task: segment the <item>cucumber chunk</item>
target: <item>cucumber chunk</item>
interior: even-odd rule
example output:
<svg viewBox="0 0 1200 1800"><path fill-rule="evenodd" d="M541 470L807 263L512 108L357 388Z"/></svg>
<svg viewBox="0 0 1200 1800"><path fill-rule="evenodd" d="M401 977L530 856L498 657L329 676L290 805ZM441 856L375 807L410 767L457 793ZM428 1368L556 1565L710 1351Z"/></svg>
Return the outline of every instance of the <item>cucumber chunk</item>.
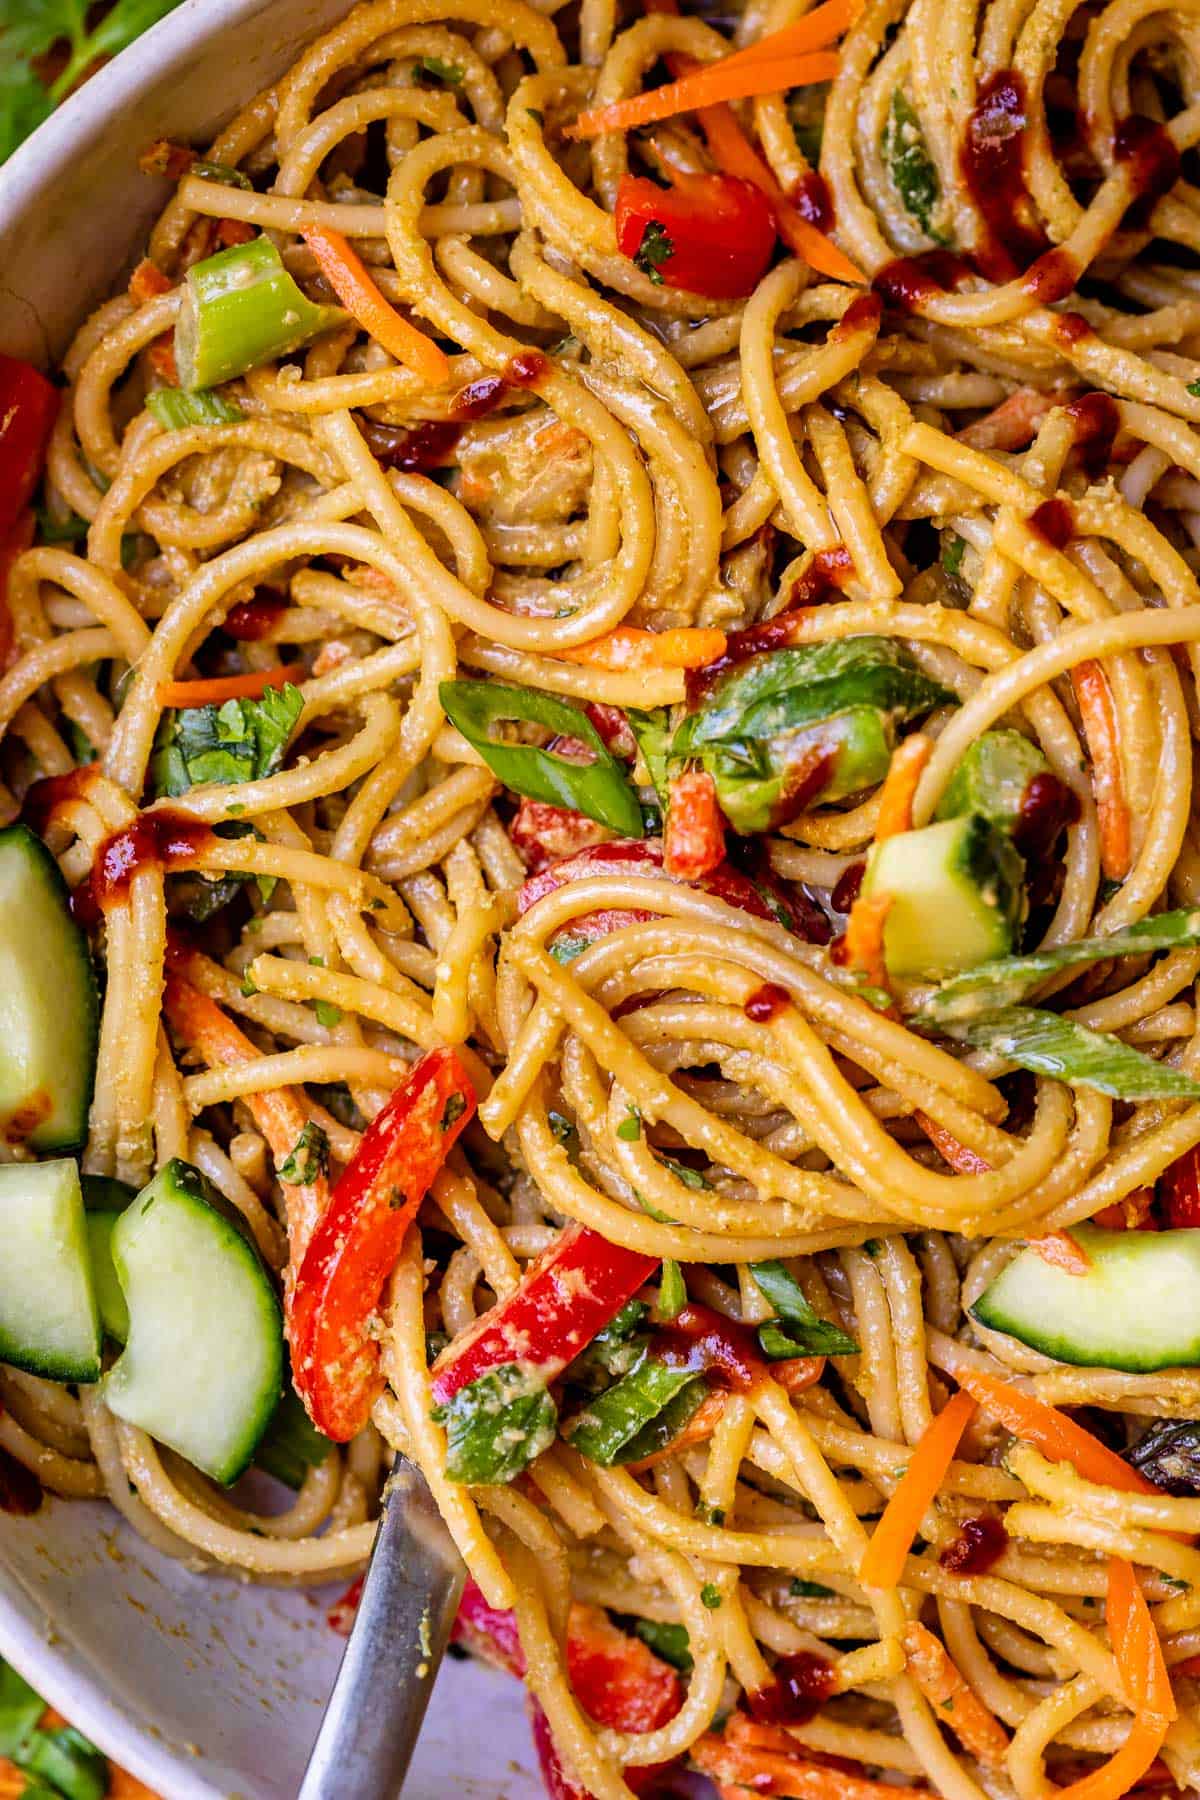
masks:
<svg viewBox="0 0 1200 1800"><path fill-rule="evenodd" d="M0 916L5 924L0 937L0 1136L42 1152L76 1149L84 1142L94 1077L98 1034L98 993L86 937L69 912L68 892L55 861L39 838L21 824L0 831Z"/></svg>
<svg viewBox="0 0 1200 1800"><path fill-rule="evenodd" d="M4 1247L0 1263L0 1360L51 1380L92 1383L101 1377L101 1332L90 1269L83 1203L77 1166L70 1159L35 1164L10 1164L0 1168L0 1240Z"/></svg>
<svg viewBox="0 0 1200 1800"><path fill-rule="evenodd" d="M136 1190L112 1178L84 1175L82 1179L85 1221L93 1284L101 1323L105 1334L119 1344L125 1344L129 1334L129 1315L125 1299L112 1259L112 1235L117 1220L136 1196Z"/></svg>
<svg viewBox="0 0 1200 1800"><path fill-rule="evenodd" d="M130 1314L127 1346L104 1380L105 1401L118 1417L143 1429L222 1484L232 1483L247 1467L281 1397L284 1370L282 1314L274 1286L248 1237L226 1216L201 1172L176 1158L164 1168L114 1224L111 1243L113 1262Z"/></svg>
<svg viewBox="0 0 1200 1800"><path fill-rule="evenodd" d="M1023 862L1005 835L981 816L974 814L891 836L871 849L861 893L886 894L893 900L884 925L884 953L889 973L902 978L936 978L968 969L985 960L1011 952L1023 904Z"/></svg>
<svg viewBox="0 0 1200 1800"><path fill-rule="evenodd" d="M1091 1263L1087 1273L1076 1275L1052 1265L1032 1249L1023 1249L970 1308L972 1315L981 1323L1062 1362L1134 1372L1200 1365L1200 1230L1111 1231L1080 1224L1070 1231Z"/></svg>
<svg viewBox="0 0 1200 1800"><path fill-rule="evenodd" d="M1022 805L1030 783L1036 776L1050 773L1050 765L1038 746L1013 728L987 731L971 745L958 764L935 812L939 821L976 812L1004 830L1011 832L1021 819Z"/></svg>

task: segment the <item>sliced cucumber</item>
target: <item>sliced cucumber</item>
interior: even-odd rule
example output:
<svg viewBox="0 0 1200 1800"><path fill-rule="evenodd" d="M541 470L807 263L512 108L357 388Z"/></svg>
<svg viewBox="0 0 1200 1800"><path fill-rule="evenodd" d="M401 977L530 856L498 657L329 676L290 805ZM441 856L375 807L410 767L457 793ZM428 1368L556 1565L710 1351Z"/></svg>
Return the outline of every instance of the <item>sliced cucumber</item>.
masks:
<svg viewBox="0 0 1200 1800"><path fill-rule="evenodd" d="M889 895L892 903L884 925L884 953L889 972L901 978L935 978L952 974L1011 951L1023 904L1023 862L1005 835L982 817L974 814L891 836L871 849L861 893Z"/></svg>
<svg viewBox="0 0 1200 1800"><path fill-rule="evenodd" d="M91 1383L100 1379L101 1332L89 1261L82 1195L77 1167L70 1159L35 1164L9 1164L0 1169L0 1360L52 1380Z"/></svg>
<svg viewBox="0 0 1200 1800"><path fill-rule="evenodd" d="M121 1345L127 1341L129 1333L129 1313L112 1258L112 1234L118 1218L136 1197L136 1190L112 1178L84 1175L82 1181L86 1229L93 1283L101 1323L105 1334Z"/></svg>
<svg viewBox="0 0 1200 1800"><path fill-rule="evenodd" d="M1050 765L1038 746L1015 729L1001 729L986 732L970 746L957 766L937 808L936 817L943 820L976 812L1004 830L1011 831L1021 818L1022 807L1029 784L1036 776L1050 772Z"/></svg>
<svg viewBox="0 0 1200 1800"><path fill-rule="evenodd" d="M113 1225L111 1254L130 1314L127 1346L104 1380L105 1399L116 1416L147 1431L218 1481L229 1484L246 1469L280 1399L284 1372L282 1314L274 1287L250 1240L227 1215L200 1172L177 1158L166 1166Z"/></svg>
<svg viewBox="0 0 1200 1800"><path fill-rule="evenodd" d="M0 1098L0 1136L42 1152L76 1149L84 1142L94 1077L98 1032L98 993L86 937L70 914L67 890L55 861L39 838L21 824L0 831Z"/></svg>
<svg viewBox="0 0 1200 1800"><path fill-rule="evenodd" d="M1086 1273L1076 1275L1052 1265L1033 1249L1023 1249L969 1309L978 1321L1062 1362L1134 1372L1200 1365L1200 1229L1151 1232L1105 1230L1081 1224L1070 1230L1091 1264Z"/></svg>

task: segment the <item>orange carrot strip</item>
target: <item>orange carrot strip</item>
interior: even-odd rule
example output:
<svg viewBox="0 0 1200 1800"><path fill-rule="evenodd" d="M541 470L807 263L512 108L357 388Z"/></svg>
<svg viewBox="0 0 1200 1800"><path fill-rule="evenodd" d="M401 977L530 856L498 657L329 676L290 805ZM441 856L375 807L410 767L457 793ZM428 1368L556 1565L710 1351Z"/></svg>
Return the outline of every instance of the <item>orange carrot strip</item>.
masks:
<svg viewBox="0 0 1200 1800"><path fill-rule="evenodd" d="M1170 1721L1177 1717L1177 1707L1157 1630L1131 1564L1123 1558L1110 1557L1108 1565L1107 1620L1110 1641L1130 1706L1137 1711Z"/></svg>
<svg viewBox="0 0 1200 1800"><path fill-rule="evenodd" d="M718 1791L732 1800L746 1800L746 1789L759 1796L789 1796L796 1800L895 1800L895 1787L808 1760L782 1731L773 1735L789 1748L771 1748L752 1742L731 1743L712 1733L695 1742L689 1754L694 1763L718 1784ZM928 1788L914 1790L928 1796Z"/></svg>
<svg viewBox="0 0 1200 1800"><path fill-rule="evenodd" d="M833 80L840 66L836 52L816 51L807 54L751 60L722 59L678 80L605 107L583 113L564 133L569 138L589 138L670 118L682 112L730 100L780 92L791 87Z"/></svg>
<svg viewBox="0 0 1200 1800"><path fill-rule="evenodd" d="M967 1174L990 1172L992 1165L975 1151L964 1145L944 1127L918 1109L913 1115L914 1120L928 1137L945 1162L957 1172Z"/></svg>
<svg viewBox="0 0 1200 1800"><path fill-rule="evenodd" d="M657 632L629 626L618 626L603 636L586 644L557 652L558 657L580 664L616 671L636 672L668 669L689 670L703 667L724 655L727 641L725 633L717 629L680 627Z"/></svg>
<svg viewBox="0 0 1200 1800"><path fill-rule="evenodd" d="M188 981L177 968L168 968L163 999L164 1014L178 1039L200 1054L210 1068L232 1067L261 1059L262 1053L209 996ZM279 1163L293 1153L310 1117L299 1092L290 1086L246 1094L245 1103ZM328 1202L328 1181L321 1173L312 1184L285 1183L289 1245L288 1286L301 1265L305 1248ZM172 960L186 968L187 953L176 951Z"/></svg>
<svg viewBox="0 0 1200 1800"><path fill-rule="evenodd" d="M670 780L663 837L664 845L663 866L666 873L687 881L699 880L719 866L724 858L724 822L713 777L705 770L689 769Z"/></svg>
<svg viewBox="0 0 1200 1800"><path fill-rule="evenodd" d="M882 1588L895 1586L902 1577L905 1561L924 1516L940 1486L968 1423L976 1410L976 1403L969 1393L957 1392L933 1420L914 1448L907 1467L871 1537L858 1574L863 1585Z"/></svg>
<svg viewBox="0 0 1200 1800"><path fill-rule="evenodd" d="M1057 1790L1055 1800L1127 1800L1133 1788L1154 1762L1168 1729L1168 1720L1145 1714L1136 1716L1127 1740L1110 1760L1088 1775L1066 1787Z"/></svg>
<svg viewBox="0 0 1200 1800"><path fill-rule="evenodd" d="M302 664L290 664L226 677L166 682L159 688L159 700L164 707L183 708L222 703L231 698L258 698L270 687L278 687L306 677L307 671Z"/></svg>
<svg viewBox="0 0 1200 1800"><path fill-rule="evenodd" d="M872 985L886 992L890 991L883 946L884 924L894 899L890 894L873 894L856 898L847 919L842 948L844 966L863 971Z"/></svg>
<svg viewBox="0 0 1200 1800"><path fill-rule="evenodd" d="M963 1363L952 1371L962 1388L1015 1436L1033 1444L1050 1460L1070 1463L1085 1480L1127 1492L1156 1494L1161 1491L1110 1449L1062 1413L990 1374Z"/></svg>
<svg viewBox="0 0 1200 1800"><path fill-rule="evenodd" d="M1156 1229L1156 1225L1151 1215L1155 1200L1154 1187L1143 1186L1135 1189L1118 1201L1103 1208L1092 1217L1090 1223L1109 1229L1123 1230Z"/></svg>
<svg viewBox="0 0 1200 1800"><path fill-rule="evenodd" d="M912 803L922 773L932 753L933 741L925 734L918 731L899 744L892 756L880 793L880 805L874 837L877 843L891 836L904 833L912 829Z"/></svg>
<svg viewBox="0 0 1200 1800"><path fill-rule="evenodd" d="M451 374L449 360L433 340L402 317L380 291L348 240L338 232L314 225L302 233L327 282L361 326L399 361L432 388L447 385Z"/></svg>
<svg viewBox="0 0 1200 1800"><path fill-rule="evenodd" d="M903 1640L908 1668L921 1690L970 1755L987 1764L995 1765L1003 1762L1009 1746L1008 1736L1000 1723L968 1684L938 1638L919 1622L913 1621L906 1629Z"/></svg>
<svg viewBox="0 0 1200 1800"><path fill-rule="evenodd" d="M1067 1231L1053 1230L1037 1237L1027 1240L1028 1246L1050 1265L1076 1276L1086 1275L1091 1267L1091 1261L1084 1249Z"/></svg>
<svg viewBox="0 0 1200 1800"><path fill-rule="evenodd" d="M722 66L739 65L758 60L771 60L820 49L832 43L854 23L862 9L862 0L826 0L799 20L723 58ZM645 10L649 12L677 12L676 8L647 3Z"/></svg>
<svg viewBox="0 0 1200 1800"><path fill-rule="evenodd" d="M143 258L134 269L128 284L129 297L140 305L169 291L173 285L170 279L148 258Z"/></svg>
<svg viewBox="0 0 1200 1800"><path fill-rule="evenodd" d="M817 272L846 283L867 285L868 278L823 232L806 220L786 197L770 169L745 136L733 112L726 104L702 108L698 116L713 158L724 173L750 181L767 195L773 206L777 231L791 250Z"/></svg>
<svg viewBox="0 0 1200 1800"><path fill-rule="evenodd" d="M1070 674L1092 763L1094 792L1099 826L1101 863L1106 878L1123 881L1131 865L1131 818L1126 796L1117 717L1110 685L1100 662L1088 660L1077 665Z"/></svg>

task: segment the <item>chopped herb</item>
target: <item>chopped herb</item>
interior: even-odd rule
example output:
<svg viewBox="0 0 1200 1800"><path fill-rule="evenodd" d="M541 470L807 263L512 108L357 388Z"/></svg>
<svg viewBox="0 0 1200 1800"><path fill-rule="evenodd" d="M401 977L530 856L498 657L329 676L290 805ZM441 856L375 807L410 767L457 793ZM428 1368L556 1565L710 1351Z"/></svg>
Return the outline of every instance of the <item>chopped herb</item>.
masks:
<svg viewBox="0 0 1200 1800"><path fill-rule="evenodd" d="M462 83L465 71L461 65L448 62L435 56L423 56L417 61L416 70L419 76L447 86L458 86Z"/></svg>
<svg viewBox="0 0 1200 1800"><path fill-rule="evenodd" d="M37 534L40 541L46 544L75 543L86 540L90 527L87 520L71 512L62 517L55 515L45 504L36 507Z"/></svg>
<svg viewBox="0 0 1200 1800"><path fill-rule="evenodd" d="M640 1139L642 1129L640 1113L636 1106L630 1105L627 1109L626 1116L616 1128L616 1136L624 1141L633 1142Z"/></svg>
<svg viewBox="0 0 1200 1800"><path fill-rule="evenodd" d="M784 1360L800 1356L825 1355L833 1356L859 1353L859 1345L838 1327L821 1318L806 1298L800 1285L781 1261L766 1261L750 1266L750 1272L761 1293L774 1307L778 1317L760 1326L758 1336L762 1352L769 1360Z"/></svg>
<svg viewBox="0 0 1200 1800"><path fill-rule="evenodd" d="M544 113L539 109L527 107L526 112L540 127L544 127Z"/></svg>
<svg viewBox="0 0 1200 1800"><path fill-rule="evenodd" d="M446 1471L450 1479L467 1485L508 1483L555 1441L558 1409L537 1373L513 1362L493 1370L463 1388L434 1410L433 1417L447 1429Z"/></svg>
<svg viewBox="0 0 1200 1800"><path fill-rule="evenodd" d="M244 975L241 984L240 991L244 997L252 997L260 992L248 971Z"/></svg>
<svg viewBox="0 0 1200 1800"><path fill-rule="evenodd" d="M792 1578L789 1588L789 1592L792 1597L817 1599L832 1598L837 1598L835 1591L820 1583L803 1578Z"/></svg>
<svg viewBox="0 0 1200 1800"><path fill-rule="evenodd" d="M280 1180L290 1185L309 1185L328 1173L330 1162L330 1148L327 1135L315 1121L309 1120L305 1125L291 1153L277 1169Z"/></svg>
<svg viewBox="0 0 1200 1800"><path fill-rule="evenodd" d="M715 1584L706 1582L702 1587L700 1596L703 1606L709 1610L718 1610L722 1603L722 1597L719 1589Z"/></svg>
<svg viewBox="0 0 1200 1800"><path fill-rule="evenodd" d="M687 1629L681 1624L638 1619L634 1626L635 1633L661 1659L684 1673L689 1673L693 1665Z"/></svg>
<svg viewBox="0 0 1200 1800"><path fill-rule="evenodd" d="M340 1023L343 1017L342 1009L337 1005L317 998L313 1004L313 1009L319 1024L326 1029L331 1029Z"/></svg>
<svg viewBox="0 0 1200 1800"><path fill-rule="evenodd" d="M725 1512L723 1508L712 1506L705 1502L698 1501L695 1508L695 1516L700 1522L715 1527L723 1526L725 1519Z"/></svg>
<svg viewBox="0 0 1200 1800"><path fill-rule="evenodd" d="M558 1143L567 1143L577 1136L576 1128L572 1121L561 1113L551 1109L548 1113L548 1120L552 1134Z"/></svg>
<svg viewBox="0 0 1200 1800"><path fill-rule="evenodd" d="M1194 397L1200 398L1200 380L1198 380L1187 384L1187 392Z"/></svg>
<svg viewBox="0 0 1200 1800"><path fill-rule="evenodd" d="M950 534L942 549L941 564L946 573L952 577L959 577L967 542L958 534Z"/></svg>
<svg viewBox="0 0 1200 1800"><path fill-rule="evenodd" d="M202 179L237 188L246 191L253 191L253 184L246 174L233 166L203 159L199 159L191 164L188 173Z"/></svg>
<svg viewBox="0 0 1200 1800"><path fill-rule="evenodd" d="M890 168L893 184L906 210L934 242L944 244L949 240L932 225L932 217L940 196L940 187L936 167L926 145L917 113L901 90L893 91L890 110L883 130L881 150Z"/></svg>
<svg viewBox="0 0 1200 1800"><path fill-rule="evenodd" d="M686 1187L694 1191L710 1190L712 1185L702 1173L677 1159L658 1152L656 1160Z"/></svg>
<svg viewBox="0 0 1200 1800"><path fill-rule="evenodd" d="M460 1092L453 1092L447 1098L440 1122L440 1129L444 1132L449 1131L454 1124L466 1112L467 1104L465 1097Z"/></svg>
<svg viewBox="0 0 1200 1800"><path fill-rule="evenodd" d="M179 797L196 785L242 783L271 775L278 769L303 709L303 697L295 686L287 684L280 688L268 688L260 699L231 699L222 704L167 711L160 726L150 764L151 783L156 797Z"/></svg>
<svg viewBox="0 0 1200 1800"><path fill-rule="evenodd" d="M661 1267L660 1287L657 1301L653 1309L652 1316L656 1323L667 1323L676 1318L687 1304L687 1290L679 1263L674 1259L664 1258Z"/></svg>
<svg viewBox="0 0 1200 1800"><path fill-rule="evenodd" d="M635 265L644 272L655 285L662 285L664 279L660 269L674 254L673 242L663 225L658 220L650 220L646 224L640 245L634 259Z"/></svg>

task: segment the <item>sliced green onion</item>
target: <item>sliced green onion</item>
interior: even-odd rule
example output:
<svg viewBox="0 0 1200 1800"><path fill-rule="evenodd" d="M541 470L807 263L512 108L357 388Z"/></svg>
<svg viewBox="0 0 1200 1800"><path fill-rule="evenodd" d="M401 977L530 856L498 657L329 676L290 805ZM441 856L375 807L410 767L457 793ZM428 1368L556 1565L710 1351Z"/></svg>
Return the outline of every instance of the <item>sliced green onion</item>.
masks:
<svg viewBox="0 0 1200 1800"><path fill-rule="evenodd" d="M551 805L573 809L627 837L642 837L642 809L620 763L612 756L584 711L539 690L484 681L443 681L438 692L446 714L498 778L512 791ZM491 736L490 727L509 720L539 723L557 734L579 739L595 756L590 764L574 763L546 749L497 741Z"/></svg>
<svg viewBox="0 0 1200 1800"><path fill-rule="evenodd" d="M175 354L182 387L190 392L217 387L259 365L291 353L315 337L342 323L348 317L341 308L315 304L307 298L285 267L279 251L271 239L263 236L225 250L193 266L187 273L175 336Z"/></svg>
<svg viewBox="0 0 1200 1800"><path fill-rule="evenodd" d="M760 1291L775 1309L778 1319L766 1322L759 1330L760 1347L769 1360L781 1360L801 1356L858 1354L860 1346L838 1327L822 1319L808 1301L795 1278L781 1261L770 1260L750 1265L750 1272Z"/></svg>
<svg viewBox="0 0 1200 1800"><path fill-rule="evenodd" d="M944 982L926 1003L917 1020L932 1026L963 1022L1019 1002L1046 977L1074 966L1124 956L1141 955L1164 949L1200 946L1200 909L1181 909L1146 918L1111 935L1086 938L1042 951L987 961Z"/></svg>
<svg viewBox="0 0 1200 1800"><path fill-rule="evenodd" d="M323 1464L333 1447L332 1442L316 1429L289 1383L255 1451L254 1462L257 1467L295 1491L299 1491L309 1471Z"/></svg>
<svg viewBox="0 0 1200 1800"><path fill-rule="evenodd" d="M669 1367L646 1350L631 1371L589 1402L587 1408L569 1423L563 1432L573 1447L591 1460L605 1466L626 1458L631 1444L637 1440L644 1429L663 1414L665 1408L698 1379L691 1370ZM700 1381L701 1396L706 1385Z"/></svg>
<svg viewBox="0 0 1200 1800"><path fill-rule="evenodd" d="M211 390L199 389L192 391L161 387L146 396L146 408L165 430L173 431L195 426L210 426L238 422L245 416L240 406Z"/></svg>
<svg viewBox="0 0 1200 1800"><path fill-rule="evenodd" d="M668 1323L677 1317L687 1303L687 1292L680 1264L674 1259L664 1257L661 1267L659 1294L651 1315L657 1324Z"/></svg>
<svg viewBox="0 0 1200 1800"><path fill-rule="evenodd" d="M253 191L253 184L244 172L232 166L200 159L192 164L188 173L198 178L247 191Z"/></svg>
<svg viewBox="0 0 1200 1800"><path fill-rule="evenodd" d="M1089 1087L1115 1098L1126 1100L1174 1098L1200 1099L1200 1082L1165 1063L1159 1062L1111 1035L1093 1031L1054 1013L1033 1008L1013 1007L968 1023L944 1027L951 1036L1017 1066L1076 1086Z"/></svg>

